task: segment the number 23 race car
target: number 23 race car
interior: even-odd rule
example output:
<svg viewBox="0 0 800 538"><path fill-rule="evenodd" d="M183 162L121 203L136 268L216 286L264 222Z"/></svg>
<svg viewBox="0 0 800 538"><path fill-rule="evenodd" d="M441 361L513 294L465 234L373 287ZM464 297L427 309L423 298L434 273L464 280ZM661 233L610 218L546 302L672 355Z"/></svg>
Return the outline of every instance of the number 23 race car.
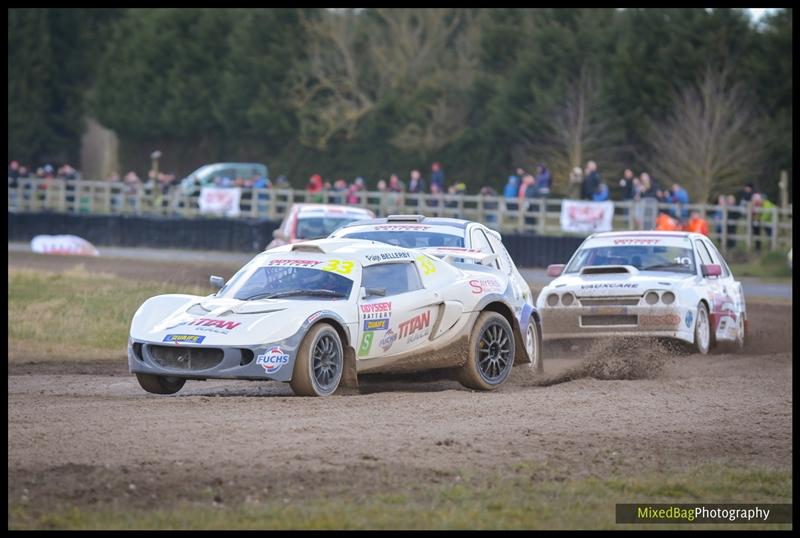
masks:
<svg viewBox="0 0 800 538"><path fill-rule="evenodd" d="M297 395L322 396L333 394L339 386L356 386L358 373L448 369L465 387L490 391L505 382L514 364L525 364L541 372L541 325L529 291L510 284L510 276L492 265L497 255L478 252L459 252L459 263L446 256L442 259L429 253L360 239L323 239L275 248L256 256L225 283L221 277L210 278L219 291L206 297L176 294L151 297L137 310L132 321L128 349L128 365L146 391L161 394L177 393L188 379L228 379L288 381Z"/></svg>
<svg viewBox="0 0 800 538"><path fill-rule="evenodd" d="M610 232L593 234L584 241L566 265L553 265L548 268L548 275L557 277L542 290L537 300L545 340L589 337L638 336L664 337L679 340L692 345L698 353L705 354L718 343L724 342L739 348L744 346L747 324L745 301L741 283L736 281L724 260L711 241L701 234L677 232Z"/></svg>

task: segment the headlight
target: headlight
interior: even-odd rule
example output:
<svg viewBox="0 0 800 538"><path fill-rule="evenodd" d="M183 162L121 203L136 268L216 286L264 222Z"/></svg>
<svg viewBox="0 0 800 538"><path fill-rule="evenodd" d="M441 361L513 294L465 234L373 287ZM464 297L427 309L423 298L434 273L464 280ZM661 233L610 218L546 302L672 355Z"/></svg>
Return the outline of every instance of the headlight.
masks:
<svg viewBox="0 0 800 538"><path fill-rule="evenodd" d="M668 305L673 303L675 300L675 294L672 292L668 291L663 294L662 293L661 299L663 303Z"/></svg>
<svg viewBox="0 0 800 538"><path fill-rule="evenodd" d="M553 307L557 305L559 299L557 294L554 293L547 296L547 305Z"/></svg>
<svg viewBox="0 0 800 538"><path fill-rule="evenodd" d="M651 291L647 293L646 292L645 299L646 303L650 305L654 305L658 302L659 298L659 295L655 292Z"/></svg>
<svg viewBox="0 0 800 538"><path fill-rule="evenodd" d="M569 306L574 302L575 296L571 293L567 292L569 293L566 293L562 296L561 301L564 306Z"/></svg>

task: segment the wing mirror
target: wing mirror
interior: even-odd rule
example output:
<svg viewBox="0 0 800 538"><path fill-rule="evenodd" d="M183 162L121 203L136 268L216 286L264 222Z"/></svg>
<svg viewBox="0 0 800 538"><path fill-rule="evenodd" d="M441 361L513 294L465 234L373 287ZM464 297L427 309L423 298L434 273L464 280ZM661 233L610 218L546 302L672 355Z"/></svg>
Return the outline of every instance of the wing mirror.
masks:
<svg viewBox="0 0 800 538"><path fill-rule="evenodd" d="M286 238L281 229L280 228L273 231L273 238L278 239L285 240Z"/></svg>
<svg viewBox="0 0 800 538"><path fill-rule="evenodd" d="M209 280L212 287L217 288L215 289L220 289L225 285L225 281L223 277L211 275Z"/></svg>
<svg viewBox="0 0 800 538"><path fill-rule="evenodd" d="M701 265L701 269L703 277L709 277L713 276L718 277L722 274L721 266L717 264L705 264Z"/></svg>
<svg viewBox="0 0 800 538"><path fill-rule="evenodd" d="M369 288L361 287L361 299L365 299L372 296L379 296L384 297L386 294L386 288Z"/></svg>
<svg viewBox="0 0 800 538"><path fill-rule="evenodd" d="M547 275L550 277L557 277L561 275L565 267L565 264L550 264L547 269Z"/></svg>

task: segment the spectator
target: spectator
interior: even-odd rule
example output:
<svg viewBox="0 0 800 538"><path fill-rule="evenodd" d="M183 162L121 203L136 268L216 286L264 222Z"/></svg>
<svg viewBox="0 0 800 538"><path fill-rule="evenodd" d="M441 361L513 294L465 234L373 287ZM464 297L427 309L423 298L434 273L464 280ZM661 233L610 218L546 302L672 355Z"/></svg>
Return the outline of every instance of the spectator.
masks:
<svg viewBox="0 0 800 538"><path fill-rule="evenodd" d="M597 186L595 191L592 196L592 200L598 202L607 201L609 198L609 193L608 186L604 182L600 182Z"/></svg>
<svg viewBox="0 0 800 538"><path fill-rule="evenodd" d="M642 186L642 191L641 198L643 199L648 198L658 200L659 189L657 184L653 182L651 176L646 172L642 172L640 175L640 179Z"/></svg>
<svg viewBox="0 0 800 538"><path fill-rule="evenodd" d="M444 190L445 180L444 173L439 162L434 162L431 167L431 191L433 194L433 185L436 184L438 185L438 190L440 193Z"/></svg>
<svg viewBox="0 0 800 538"><path fill-rule="evenodd" d="M8 177L11 181L8 185L16 189L18 182L18 180L21 176L20 171L20 167L18 161L13 160L9 163L8 170Z"/></svg>
<svg viewBox="0 0 800 538"><path fill-rule="evenodd" d="M442 204L442 190L439 183L431 182L431 196L427 198L426 204L428 207L438 209ZM437 211L434 213L438 216L440 212Z"/></svg>
<svg viewBox="0 0 800 538"><path fill-rule="evenodd" d="M754 245L756 252L761 250L762 235L761 232L764 232L763 236L765 241L770 240L772 233L772 210L777 206L769 200L764 193L753 192L750 200L752 215L752 229L754 237Z"/></svg>
<svg viewBox="0 0 800 538"><path fill-rule="evenodd" d="M679 222L668 214L667 211L660 211L656 220L655 226L655 230L666 231L680 231L681 227Z"/></svg>
<svg viewBox="0 0 800 538"><path fill-rule="evenodd" d="M622 190L622 200L630 200L634 199L634 184L635 176L632 170L629 168L624 170L623 177L619 181L619 185Z"/></svg>
<svg viewBox="0 0 800 538"><path fill-rule="evenodd" d="M323 184L322 177L318 174L313 174L310 178L308 183L306 189L308 195L307 199L311 202L322 203L322 196Z"/></svg>
<svg viewBox="0 0 800 538"><path fill-rule="evenodd" d="M480 189L479 194L484 197L488 197L490 199L483 202L483 207L486 212L484 215L484 221L487 225L496 224L498 220L497 210L498 208L498 204L496 200L498 194L496 190L489 186L485 186Z"/></svg>
<svg viewBox="0 0 800 538"><path fill-rule="evenodd" d="M585 175L582 185L582 192L581 190L582 199L588 200L592 200L595 192L596 192L601 181L601 176L597 169L597 165L595 161L588 161L586 166Z"/></svg>
<svg viewBox="0 0 800 538"><path fill-rule="evenodd" d="M696 210L692 210L691 215L685 227L685 231L697 233L700 233L706 236L709 236L709 231L708 222L703 218L701 216L700 212Z"/></svg>
<svg viewBox="0 0 800 538"><path fill-rule="evenodd" d="M669 200L676 205L674 216L682 221L687 219L689 211L686 206L690 203L688 192L676 182L672 185L670 197L669 195Z"/></svg>
<svg viewBox="0 0 800 538"><path fill-rule="evenodd" d="M520 198L533 199L539 197L538 189L536 187L536 180L534 176L530 174L524 174L522 181L522 185L520 189ZM528 214L525 216L525 224L536 225L536 218ZM529 214L539 207L534 207L532 203L528 202L523 206Z"/></svg>
<svg viewBox="0 0 800 538"><path fill-rule="evenodd" d="M399 178L398 174L391 174L388 185L388 191L397 193L401 193L405 191L405 185Z"/></svg>
<svg viewBox="0 0 800 538"><path fill-rule="evenodd" d="M334 182L332 190L333 194L329 198L330 203L339 204L345 204L348 191L348 187L347 183L343 178L339 178Z"/></svg>
<svg viewBox="0 0 800 538"><path fill-rule="evenodd" d="M291 188L288 179L285 175L279 175L276 179L274 188L279 189L287 189Z"/></svg>
<svg viewBox="0 0 800 538"><path fill-rule="evenodd" d="M540 196L546 197L550 193L551 185L551 173L544 164L539 164L537 167L537 173L535 177L536 183L537 188Z"/></svg>
<svg viewBox="0 0 800 538"><path fill-rule="evenodd" d="M778 207L768 199L767 195L762 193L761 195L762 201L762 212L759 217L760 222L765 242L770 241L772 236L773 230L772 224L773 222L773 211Z"/></svg>
<svg viewBox="0 0 800 538"><path fill-rule="evenodd" d="M387 192L388 189L387 184L385 180L382 179L378 181L376 188L379 192L384 193L382 192Z"/></svg>
<svg viewBox="0 0 800 538"><path fill-rule="evenodd" d="M387 188L388 193L387 200L387 208L388 214L394 214L399 212L403 204L403 193L405 190L405 186L396 174L391 174Z"/></svg>
<svg viewBox="0 0 800 538"><path fill-rule="evenodd" d="M22 164L19 168L19 176L21 179L25 179L29 177L30 176L29 171L27 167L23 165Z"/></svg>
<svg viewBox="0 0 800 538"><path fill-rule="evenodd" d="M506 206L508 210L515 211L518 207L517 203L513 201L518 197L519 187L519 178L515 175L510 175L504 189L503 194L506 201Z"/></svg>
<svg viewBox="0 0 800 538"><path fill-rule="evenodd" d="M752 183L748 183L738 192L738 204L741 205L750 202L753 196L754 192L754 187Z"/></svg>
<svg viewBox="0 0 800 538"><path fill-rule="evenodd" d="M66 163L58 169L57 178L69 181L73 181L78 179L78 172L72 167L67 163Z"/></svg>
<svg viewBox="0 0 800 538"><path fill-rule="evenodd" d="M408 186L408 192L412 194L418 194L426 192L425 180L421 177L421 173L416 168L410 172L410 178ZM407 205L412 206L418 206L418 201L416 197L408 199Z"/></svg>
<svg viewBox="0 0 800 538"><path fill-rule="evenodd" d="M583 171L579 166L575 166L572 170L569 175L569 199L576 199L580 198L583 180Z"/></svg>

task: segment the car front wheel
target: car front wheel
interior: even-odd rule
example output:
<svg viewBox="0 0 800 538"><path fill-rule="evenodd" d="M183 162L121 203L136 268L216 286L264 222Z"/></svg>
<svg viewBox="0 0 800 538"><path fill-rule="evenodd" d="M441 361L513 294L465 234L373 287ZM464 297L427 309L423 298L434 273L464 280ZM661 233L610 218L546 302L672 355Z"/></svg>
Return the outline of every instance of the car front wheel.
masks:
<svg viewBox="0 0 800 538"><path fill-rule="evenodd" d="M695 325L694 338L694 350L703 355L708 354L711 344L711 326L709 318L708 310L704 303L699 303L697 311L697 317Z"/></svg>
<svg viewBox="0 0 800 538"><path fill-rule="evenodd" d="M328 396L334 393L338 387L342 377L344 364L344 355L341 340L335 329L327 323L319 323L310 329L300 345L295 362L290 385L295 394L302 396Z"/></svg>
<svg viewBox="0 0 800 538"><path fill-rule="evenodd" d="M529 358L532 359L528 366L534 371L539 374L544 373L541 340L541 328L532 315L531 317L526 332L524 336L525 340L525 348Z"/></svg>
<svg viewBox="0 0 800 538"><path fill-rule="evenodd" d="M146 392L157 394L174 394L181 390L187 379L172 377L137 373L135 374L140 385Z"/></svg>
<svg viewBox="0 0 800 538"><path fill-rule="evenodd" d="M461 384L466 387L478 390L493 390L502 384L507 378L514 362L515 344L512 328L508 322L503 316L496 312L486 311L479 314L471 333L469 343L469 352L467 361L460 370L458 378Z"/></svg>

